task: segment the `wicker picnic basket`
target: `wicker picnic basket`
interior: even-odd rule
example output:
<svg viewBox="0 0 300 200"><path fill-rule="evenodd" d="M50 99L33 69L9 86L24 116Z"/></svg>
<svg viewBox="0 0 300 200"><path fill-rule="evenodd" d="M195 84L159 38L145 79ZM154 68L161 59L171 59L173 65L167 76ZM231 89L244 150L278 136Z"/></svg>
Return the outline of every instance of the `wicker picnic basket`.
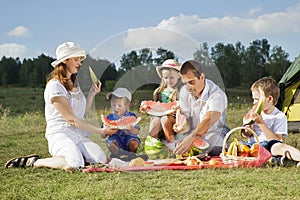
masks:
<svg viewBox="0 0 300 200"><path fill-rule="evenodd" d="M222 152L220 155L224 164L229 163L237 163L245 167L258 167L262 165L264 163L272 156L271 153L259 144L259 140L257 135L252 129L245 127L238 127L231 129L225 136L223 142ZM228 155L226 152L227 141L233 132L240 130L244 130L243 129L253 134L255 140L259 147L258 152L258 156L256 157L247 157Z"/></svg>

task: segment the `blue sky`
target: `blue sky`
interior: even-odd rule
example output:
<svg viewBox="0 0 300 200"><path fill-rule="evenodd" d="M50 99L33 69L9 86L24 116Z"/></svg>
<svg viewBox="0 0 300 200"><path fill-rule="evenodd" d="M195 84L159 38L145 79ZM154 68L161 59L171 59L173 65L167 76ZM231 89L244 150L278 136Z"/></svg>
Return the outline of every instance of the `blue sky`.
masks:
<svg viewBox="0 0 300 200"><path fill-rule="evenodd" d="M53 0L49 1L31 0L12 0L2 2L0 17L0 56L27 58L36 57L42 53L54 57L57 45L65 41L74 41L94 57L107 59L113 61L129 50L152 46L154 48L161 46L166 47L185 58L190 57L182 52L192 52L203 42L208 42L210 48L218 42L235 44L238 40L247 47L253 40L266 38L272 46L281 46L290 56L291 62L300 52L300 22L300 3L296 0L283 1L275 0L247 0L243 1L237 0L184 1L180 0L146 1L138 0L118 1L112 0L108 1L96 0ZM190 42L194 45L186 46Z"/></svg>

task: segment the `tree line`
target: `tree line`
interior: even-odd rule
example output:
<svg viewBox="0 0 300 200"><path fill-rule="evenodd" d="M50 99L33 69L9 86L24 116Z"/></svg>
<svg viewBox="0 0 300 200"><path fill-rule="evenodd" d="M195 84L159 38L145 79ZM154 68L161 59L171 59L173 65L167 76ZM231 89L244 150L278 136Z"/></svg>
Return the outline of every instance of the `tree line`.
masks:
<svg viewBox="0 0 300 200"><path fill-rule="evenodd" d="M226 88L248 88L250 84L259 78L265 76L269 76L273 78L278 82L291 63L288 59L289 54L283 50L279 45L272 48L267 39L253 40L247 47L238 41L234 44L217 43L214 47L209 48L207 43L203 43L200 47L196 49L193 55L194 59L200 62L207 67L209 73L213 76L218 72L222 79ZM156 50L154 58L152 51L148 48L144 48L138 51L134 50L121 56L120 61L120 66L116 67L114 63L108 60L102 59L95 59L88 55L86 60L83 63L83 68L86 66L92 66L102 83L103 87L110 90L121 77L129 71L133 70L139 66L148 66L155 72L155 66L159 65L166 59L172 58L178 60L174 52L161 47ZM3 56L0 62L0 86L9 86L7 85L26 87L44 87L46 82L46 78L52 69L51 62L56 59L42 54L36 58L28 59L11 58ZM217 70L212 71L213 65ZM81 77L86 78L86 76Z"/></svg>

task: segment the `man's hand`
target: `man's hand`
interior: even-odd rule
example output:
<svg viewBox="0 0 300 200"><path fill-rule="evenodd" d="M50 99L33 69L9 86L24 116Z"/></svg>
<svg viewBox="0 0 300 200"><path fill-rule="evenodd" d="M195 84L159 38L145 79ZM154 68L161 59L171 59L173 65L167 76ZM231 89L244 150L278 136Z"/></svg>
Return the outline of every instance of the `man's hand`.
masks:
<svg viewBox="0 0 300 200"><path fill-rule="evenodd" d="M191 147L194 140L195 140L195 136L192 134L188 135L182 142L178 143L178 144L174 150L173 153L179 155L181 155L187 152L188 150L189 152L190 147Z"/></svg>

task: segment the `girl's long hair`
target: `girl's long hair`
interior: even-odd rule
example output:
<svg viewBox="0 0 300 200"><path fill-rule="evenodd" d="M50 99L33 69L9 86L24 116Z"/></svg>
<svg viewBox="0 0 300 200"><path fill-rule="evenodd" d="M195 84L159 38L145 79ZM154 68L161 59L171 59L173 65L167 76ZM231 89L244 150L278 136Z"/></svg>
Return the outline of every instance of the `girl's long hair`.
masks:
<svg viewBox="0 0 300 200"><path fill-rule="evenodd" d="M153 95L153 100L156 101L161 101L161 95L165 88L166 89L167 87L163 80L161 80L161 82L160 86L156 89L154 90ZM173 102L178 100L179 92L179 88L181 84L180 77L179 79L176 85L175 84L175 89L171 96L169 97L169 101L172 101Z"/></svg>
<svg viewBox="0 0 300 200"><path fill-rule="evenodd" d="M59 81L66 89L67 91L71 91L77 84L76 78L77 76L77 74L73 74L72 73L71 78L67 78L66 74L66 64L62 63L59 64L59 65L54 68L52 72L48 75L46 83L48 83L51 79L55 79Z"/></svg>

